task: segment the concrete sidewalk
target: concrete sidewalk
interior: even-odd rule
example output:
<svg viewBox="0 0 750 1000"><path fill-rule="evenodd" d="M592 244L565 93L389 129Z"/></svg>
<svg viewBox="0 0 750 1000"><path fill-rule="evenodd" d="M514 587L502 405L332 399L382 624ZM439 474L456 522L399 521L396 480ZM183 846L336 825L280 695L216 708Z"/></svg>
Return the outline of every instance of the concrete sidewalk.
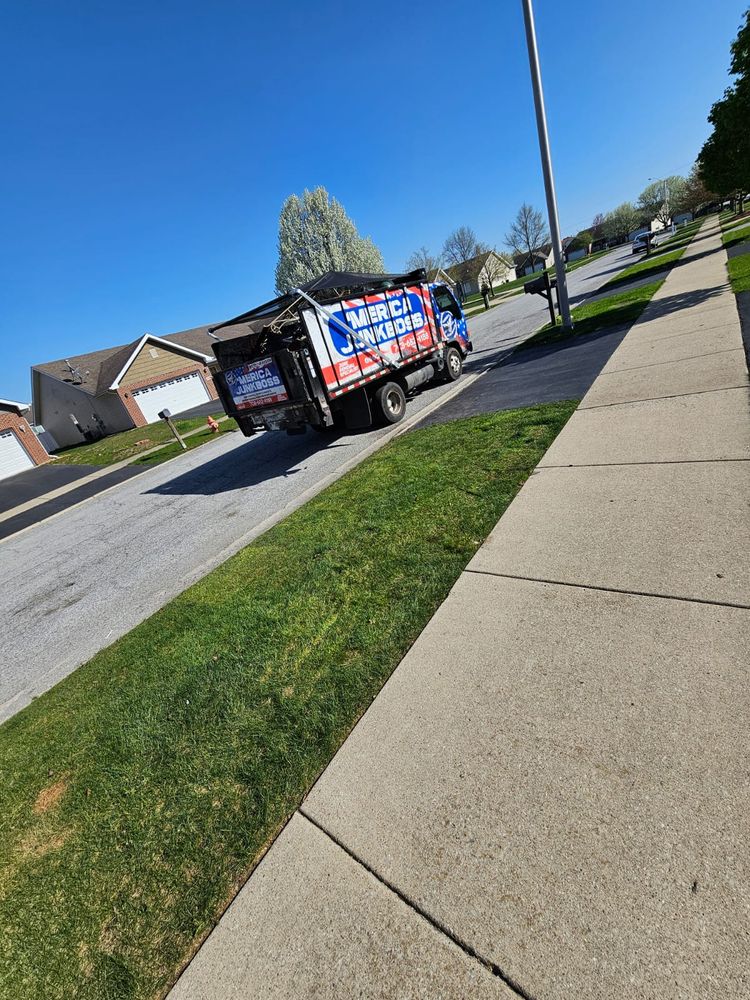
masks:
<svg viewBox="0 0 750 1000"><path fill-rule="evenodd" d="M750 393L734 299L728 287L717 222L710 220L616 352L540 465L176 985L171 1000L229 1000L233 998L479 998L739 1000L750 995L750 892L748 779L750 694Z"/></svg>

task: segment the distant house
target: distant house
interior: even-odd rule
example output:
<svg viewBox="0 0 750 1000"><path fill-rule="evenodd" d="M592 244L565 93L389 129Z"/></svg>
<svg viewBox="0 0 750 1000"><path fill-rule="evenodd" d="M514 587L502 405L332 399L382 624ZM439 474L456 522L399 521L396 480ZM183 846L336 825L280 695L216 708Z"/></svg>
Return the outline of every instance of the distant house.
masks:
<svg viewBox="0 0 750 1000"><path fill-rule="evenodd" d="M582 259L588 255L590 251L590 245L585 245L579 241L577 237L565 237L562 241L563 256L566 263L571 263L577 260Z"/></svg>
<svg viewBox="0 0 750 1000"><path fill-rule="evenodd" d="M689 211L685 211L677 214L673 217L672 221L675 226L683 225L692 221L693 219L693 213Z"/></svg>
<svg viewBox="0 0 750 1000"><path fill-rule="evenodd" d="M175 414L218 397L209 367L214 360L207 325L162 337L146 334L128 344L32 366L32 392L35 423L51 434L58 447L65 447L157 421L159 412L165 408ZM221 338L227 339L249 333L247 326L223 328Z"/></svg>
<svg viewBox="0 0 750 1000"><path fill-rule="evenodd" d="M544 270L552 265L554 261L551 243L546 243L537 250L530 254L526 253L517 254L513 258L513 262L515 266L515 271L518 278Z"/></svg>
<svg viewBox="0 0 750 1000"><path fill-rule="evenodd" d="M493 250L489 250L474 257L461 264L454 265L446 269L453 282L460 286L464 297L481 292L482 285L486 284L494 289L513 279L513 263L506 257Z"/></svg>
<svg viewBox="0 0 750 1000"><path fill-rule="evenodd" d="M438 283L445 284L452 289L455 288L456 282L442 267L441 267L428 271L426 276L429 283Z"/></svg>
<svg viewBox="0 0 750 1000"><path fill-rule="evenodd" d="M15 401L0 399L0 480L40 465L49 460L49 455L37 438L27 419L30 412L30 405Z"/></svg>

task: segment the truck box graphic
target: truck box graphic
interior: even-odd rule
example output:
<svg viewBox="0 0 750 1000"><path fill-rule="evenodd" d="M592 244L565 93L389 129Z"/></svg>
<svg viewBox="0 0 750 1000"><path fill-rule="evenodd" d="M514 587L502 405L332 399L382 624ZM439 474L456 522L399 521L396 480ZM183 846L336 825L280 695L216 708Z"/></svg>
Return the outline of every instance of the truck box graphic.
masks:
<svg viewBox="0 0 750 1000"><path fill-rule="evenodd" d="M413 362L423 353L435 350L444 338L442 331L436 326L429 291L426 286L414 285L403 288L374 293L336 303L324 311L311 308L303 310L302 316L328 392L334 396L358 384L364 379L384 373L389 367L380 355L384 355L398 367ZM366 345L374 345L378 352L368 350Z"/></svg>

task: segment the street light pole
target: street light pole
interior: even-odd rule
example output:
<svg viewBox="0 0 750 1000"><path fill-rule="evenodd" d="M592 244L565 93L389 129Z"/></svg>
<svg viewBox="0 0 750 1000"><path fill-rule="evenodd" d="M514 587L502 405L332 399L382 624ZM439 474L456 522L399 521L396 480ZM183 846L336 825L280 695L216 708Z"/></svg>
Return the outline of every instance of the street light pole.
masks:
<svg viewBox="0 0 750 1000"><path fill-rule="evenodd" d="M522 0L524 15L529 61L532 80L538 132L552 246L557 277L558 300L563 327L572 328L566 276L564 265L548 134L544 101L536 39L532 0Z"/></svg>

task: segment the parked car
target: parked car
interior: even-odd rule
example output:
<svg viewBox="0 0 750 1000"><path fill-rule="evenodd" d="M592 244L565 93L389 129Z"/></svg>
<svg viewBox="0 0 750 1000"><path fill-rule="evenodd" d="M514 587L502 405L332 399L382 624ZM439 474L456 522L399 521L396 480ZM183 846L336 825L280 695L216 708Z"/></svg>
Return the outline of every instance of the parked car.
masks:
<svg viewBox="0 0 750 1000"><path fill-rule="evenodd" d="M634 254L645 253L650 249L652 237L651 232L646 234L643 234L635 238L632 245L632 253Z"/></svg>

